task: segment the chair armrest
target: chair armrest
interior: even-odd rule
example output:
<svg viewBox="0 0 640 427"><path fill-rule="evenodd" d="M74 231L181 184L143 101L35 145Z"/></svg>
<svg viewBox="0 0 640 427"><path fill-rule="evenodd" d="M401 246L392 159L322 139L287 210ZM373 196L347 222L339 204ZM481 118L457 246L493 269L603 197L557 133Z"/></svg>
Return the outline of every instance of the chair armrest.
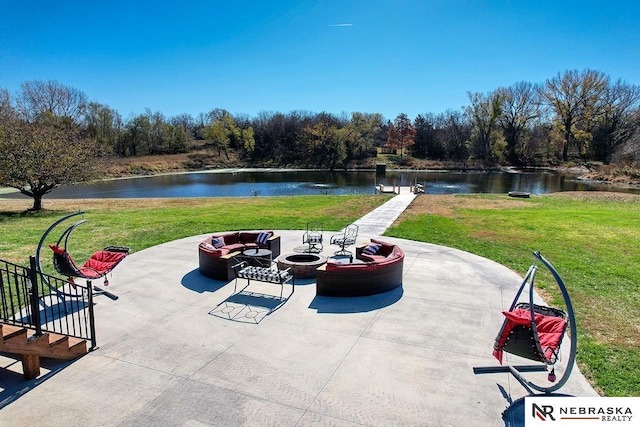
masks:
<svg viewBox="0 0 640 427"><path fill-rule="evenodd" d="M235 252L230 252L226 254L219 257L221 259L229 260L241 254L241 252L239 251L233 251Z"/></svg>

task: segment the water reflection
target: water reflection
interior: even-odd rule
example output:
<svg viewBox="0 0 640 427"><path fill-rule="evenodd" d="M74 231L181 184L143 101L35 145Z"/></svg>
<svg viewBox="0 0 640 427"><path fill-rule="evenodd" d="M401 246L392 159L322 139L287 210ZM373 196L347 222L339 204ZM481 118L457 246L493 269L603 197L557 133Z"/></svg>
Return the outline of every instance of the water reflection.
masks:
<svg viewBox="0 0 640 427"><path fill-rule="evenodd" d="M541 194L563 191L619 191L640 193L638 188L626 188L605 184L591 183L579 180L577 176L560 172L543 170L525 170L506 172L436 172L414 171L389 171L381 175L371 171L362 172L314 171L244 171L219 173L203 172L106 181L92 184L57 188L50 193L50 198L130 198L181 197L232 197L343 194L374 194L374 184L409 186L417 182L425 185L427 194L505 193L512 191L528 192L534 194ZM17 194L13 194L6 197L24 197Z"/></svg>

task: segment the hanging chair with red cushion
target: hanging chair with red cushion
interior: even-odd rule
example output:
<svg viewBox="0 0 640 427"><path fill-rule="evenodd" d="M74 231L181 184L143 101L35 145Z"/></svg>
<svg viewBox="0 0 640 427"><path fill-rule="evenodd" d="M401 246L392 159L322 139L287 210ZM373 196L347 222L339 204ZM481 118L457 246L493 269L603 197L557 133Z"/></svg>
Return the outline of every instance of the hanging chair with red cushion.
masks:
<svg viewBox="0 0 640 427"><path fill-rule="evenodd" d="M494 342L493 353L502 366L474 367L474 374L509 373L532 395L537 391L549 394L559 390L568 380L575 362L577 350L577 331L573 307L565 284L553 265L538 252L534 252L534 257L544 265L554 278L562 296L566 310L547 306L534 304L534 285L537 268L535 264L530 267L515 296L509 309L501 313L506 317ZM505 352L542 363L532 365L502 365ZM562 376L558 379L555 374L555 364L560 361L560 347L566 334L568 336L570 348L567 357L562 358L563 365ZM549 384L538 384L540 375L527 380L524 373L547 372ZM528 289L528 302L519 300L526 286Z"/></svg>
<svg viewBox="0 0 640 427"><path fill-rule="evenodd" d="M86 219L82 219L69 226L61 235L56 244L48 244L53 252L53 261L54 267L58 273L68 276L70 282L73 282L73 278L81 278L89 280L97 279L105 276L113 270L130 252L129 247L117 246L108 246L101 250L96 252L79 267L74 261L68 250L68 241L73 231L79 226L85 223ZM78 214L84 214L80 212L65 217L50 227L41 240L39 246L40 248L46 236L59 222ZM108 280L105 278L105 287L109 284Z"/></svg>
<svg viewBox="0 0 640 427"><path fill-rule="evenodd" d="M56 245L49 245L53 252L53 260L54 266L59 273L71 277L83 278L89 280L103 277L113 270L129 253L129 248L110 246L96 252L80 267L78 267L67 250Z"/></svg>
<svg viewBox="0 0 640 427"><path fill-rule="evenodd" d="M557 360L561 343L568 324L567 315L563 310L534 304L532 311L530 303L523 302L517 304L512 311L503 311L505 318L503 325L495 340L493 355L502 363L503 351L529 359L543 362L548 365L553 365Z"/></svg>

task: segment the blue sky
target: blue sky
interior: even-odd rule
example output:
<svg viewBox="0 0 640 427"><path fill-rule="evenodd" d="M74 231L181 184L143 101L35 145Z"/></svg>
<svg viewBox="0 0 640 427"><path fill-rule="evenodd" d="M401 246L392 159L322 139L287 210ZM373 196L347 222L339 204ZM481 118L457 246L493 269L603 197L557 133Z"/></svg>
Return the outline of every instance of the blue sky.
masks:
<svg viewBox="0 0 640 427"><path fill-rule="evenodd" d="M640 3L635 0L612 1L536 0L469 1L457 0L409 1L348 0L290 1L74 1L2 0L0 27L0 86L14 93L25 80L55 80L85 92L90 99L110 106L126 117L150 109L171 116L183 113L195 115L219 107L252 117L263 111L359 112L380 113L391 120L401 112L410 115L438 113L468 105L467 91L486 92L523 80L539 84L565 70L591 68L633 84L640 84Z"/></svg>

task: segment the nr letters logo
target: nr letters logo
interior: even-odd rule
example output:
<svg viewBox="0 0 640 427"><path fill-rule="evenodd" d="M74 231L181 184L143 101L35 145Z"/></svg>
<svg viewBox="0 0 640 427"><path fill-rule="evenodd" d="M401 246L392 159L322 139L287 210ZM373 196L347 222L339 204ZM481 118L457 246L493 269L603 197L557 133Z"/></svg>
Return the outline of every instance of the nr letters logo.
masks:
<svg viewBox="0 0 640 427"><path fill-rule="evenodd" d="M532 416L541 420L542 421L546 421L548 420L555 421L553 414L554 408L550 405L537 405L536 403L532 403Z"/></svg>

